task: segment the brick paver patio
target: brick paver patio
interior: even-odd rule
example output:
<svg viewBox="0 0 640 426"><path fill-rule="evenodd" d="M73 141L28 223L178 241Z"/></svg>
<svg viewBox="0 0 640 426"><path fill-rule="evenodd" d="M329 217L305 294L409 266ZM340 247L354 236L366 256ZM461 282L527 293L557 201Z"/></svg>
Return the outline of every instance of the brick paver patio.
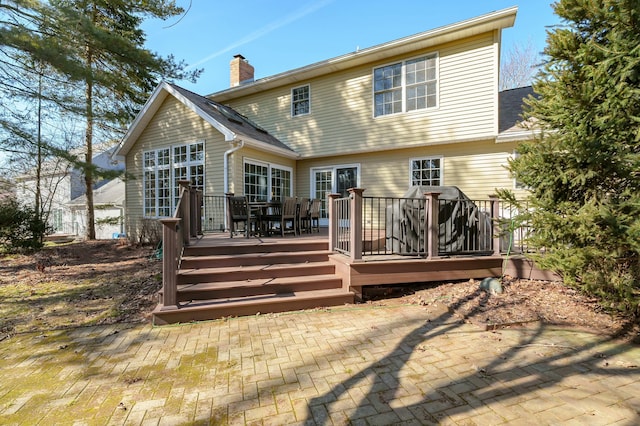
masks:
<svg viewBox="0 0 640 426"><path fill-rule="evenodd" d="M0 390L0 424L134 424L149 425L208 424L285 425L289 424L344 425L452 424L459 425L529 424L622 425L640 424L640 347L621 344L593 334L547 326L485 331L471 324L462 323L435 308L415 306L377 307L361 306L248 317L177 326L124 325L86 328L15 336L0 342L1 385Z"/></svg>

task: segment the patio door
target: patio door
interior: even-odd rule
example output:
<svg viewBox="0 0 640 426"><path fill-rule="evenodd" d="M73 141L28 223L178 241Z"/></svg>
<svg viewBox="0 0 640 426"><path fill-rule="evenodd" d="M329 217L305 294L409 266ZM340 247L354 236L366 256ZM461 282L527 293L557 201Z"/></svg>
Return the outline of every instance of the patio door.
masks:
<svg viewBox="0 0 640 426"><path fill-rule="evenodd" d="M348 197L348 188L358 187L360 183L359 163L355 165L350 165L332 166L321 168L315 168L311 170L311 197L321 199L320 226L328 226L327 193L339 193L343 197Z"/></svg>

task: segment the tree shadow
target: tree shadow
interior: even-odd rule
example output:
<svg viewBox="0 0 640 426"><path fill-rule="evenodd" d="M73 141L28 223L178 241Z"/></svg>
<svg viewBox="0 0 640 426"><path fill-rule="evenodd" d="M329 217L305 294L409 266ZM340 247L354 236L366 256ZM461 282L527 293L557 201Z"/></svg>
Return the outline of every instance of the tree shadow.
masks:
<svg viewBox="0 0 640 426"><path fill-rule="evenodd" d="M434 319L426 321L405 336L388 355L374 362L333 387L323 395L310 399L307 408L306 424L331 424L331 407L347 394L362 384L369 384L368 392L361 396L355 411L350 411L349 422L387 414L388 423L378 416L377 424L397 424L407 420L424 424L438 424L449 415L457 415L476 410L490 403L507 404L509 400L518 398L526 400L526 395L549 388L571 377L591 372L601 376L628 376L640 377L638 366L616 367L607 365L606 358L625 352L624 346L616 343L613 337L607 337L574 347L549 345L556 353L536 360L525 366L518 365L517 357L530 347L546 345L536 343L550 327L546 323L522 333L519 342L493 358L477 366L474 371L449 376L443 384L440 376L432 378L439 384L432 386L427 383L427 389L422 392L418 402L403 404L396 401L400 393L401 371L416 351L423 351L428 341L455 331L461 327L461 321L452 321L452 312L469 298L465 297L455 302L448 311ZM472 295L485 301L491 296L479 289ZM589 352L595 348L610 343L607 350L598 352L596 356ZM637 414L635 423L640 420L640 406L631 402L631 407ZM575 360L571 366L554 365L559 361L565 361L570 357ZM425 373L425 382L429 382L429 373ZM467 318L472 317L477 311L469 314Z"/></svg>

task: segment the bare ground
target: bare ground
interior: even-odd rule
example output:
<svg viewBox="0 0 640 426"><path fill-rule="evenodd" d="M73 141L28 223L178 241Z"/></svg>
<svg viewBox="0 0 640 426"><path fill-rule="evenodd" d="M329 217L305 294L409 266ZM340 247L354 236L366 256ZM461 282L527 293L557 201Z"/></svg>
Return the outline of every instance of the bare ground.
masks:
<svg viewBox="0 0 640 426"><path fill-rule="evenodd" d="M31 256L20 255L0 258L0 339L15 333L102 324L147 322L157 302L157 292L161 286L161 264L153 248L124 245L114 241L92 241L45 248L41 253ZM514 280L507 277L503 282L503 294L492 294L479 289L479 281L474 281L366 288L365 302L376 305L413 304L427 306L444 305L452 315L462 320L471 322L487 329L520 326L539 321L569 327L577 327L594 332L623 338L623 340L640 342L638 322L632 318L608 313L597 301L559 283L527 280Z"/></svg>
<svg viewBox="0 0 640 426"><path fill-rule="evenodd" d="M156 259L154 248L133 246L111 241L91 241L48 247L36 255L17 255L0 258L0 338L15 333L72 327L127 322L143 322L149 320L150 313L157 303L157 293L161 285L161 262Z"/></svg>
<svg viewBox="0 0 640 426"><path fill-rule="evenodd" d="M405 286L387 286L371 288L365 291L364 296L367 302L375 305L414 304L425 306L444 305L450 313L461 320L473 323L488 330L510 327L523 326L537 322L575 328L623 339L629 342L640 343L640 325L637 318L609 312L595 298L587 296L558 282L515 279L506 276L502 283L503 292L499 294L482 290L478 280Z"/></svg>

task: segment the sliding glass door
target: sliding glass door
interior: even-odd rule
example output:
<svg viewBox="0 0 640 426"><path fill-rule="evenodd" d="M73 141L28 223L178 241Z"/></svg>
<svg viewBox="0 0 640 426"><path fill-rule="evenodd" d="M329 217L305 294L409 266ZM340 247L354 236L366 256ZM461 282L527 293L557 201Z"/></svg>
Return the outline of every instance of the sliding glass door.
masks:
<svg viewBox="0 0 640 426"><path fill-rule="evenodd" d="M328 224L327 193L339 193L343 197L348 197L348 188L359 187L360 171L359 173L360 164L355 165L349 165L331 166L319 168L313 168L311 171L311 196L322 200L320 216L321 217L320 224L324 226Z"/></svg>

